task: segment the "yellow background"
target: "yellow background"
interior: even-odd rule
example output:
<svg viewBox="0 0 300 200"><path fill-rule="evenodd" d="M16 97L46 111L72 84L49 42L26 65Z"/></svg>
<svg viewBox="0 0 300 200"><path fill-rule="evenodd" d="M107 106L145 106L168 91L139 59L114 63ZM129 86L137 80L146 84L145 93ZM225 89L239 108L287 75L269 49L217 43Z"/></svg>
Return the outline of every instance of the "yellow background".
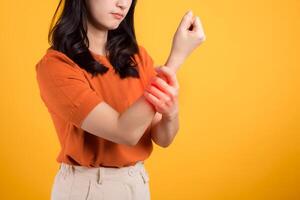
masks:
<svg viewBox="0 0 300 200"><path fill-rule="evenodd" d="M171 146L166 149L156 146L151 157L145 162L150 176L151 195L153 200L176 199L227 200L300 200L300 106L299 89L300 1L296 0L253 0L249 1L231 0L178 0L174 1L148 0L138 0L136 11L136 30L138 41L145 46L157 65L164 64L170 50L172 37L184 13L191 8L202 21L207 39L186 61L178 72L180 87L180 131ZM1 126L0 153L1 157L0 172L1 180L0 193L1 199L49 199L53 179L58 167L55 159L59 150L59 143L49 115L39 96L34 68L35 64L48 47L47 40L48 27L58 1L19 0L17 1L2 1L0 10L1 74Z"/></svg>

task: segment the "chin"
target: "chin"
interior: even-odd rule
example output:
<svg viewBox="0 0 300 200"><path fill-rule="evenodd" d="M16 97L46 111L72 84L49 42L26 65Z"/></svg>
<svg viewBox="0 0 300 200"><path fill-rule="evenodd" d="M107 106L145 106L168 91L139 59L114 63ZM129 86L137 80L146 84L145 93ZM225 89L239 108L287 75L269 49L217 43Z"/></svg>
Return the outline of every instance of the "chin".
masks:
<svg viewBox="0 0 300 200"><path fill-rule="evenodd" d="M108 31L109 30L113 30L118 28L120 24L118 23L116 24L112 24L107 26Z"/></svg>

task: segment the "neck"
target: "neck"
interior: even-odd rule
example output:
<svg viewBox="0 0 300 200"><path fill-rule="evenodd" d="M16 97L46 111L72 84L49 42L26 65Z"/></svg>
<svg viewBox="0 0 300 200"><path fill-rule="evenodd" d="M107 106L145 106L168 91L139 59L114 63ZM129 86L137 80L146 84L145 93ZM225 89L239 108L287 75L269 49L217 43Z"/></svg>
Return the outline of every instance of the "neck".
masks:
<svg viewBox="0 0 300 200"><path fill-rule="evenodd" d="M105 46L107 41L108 30L102 30L98 29L91 24L89 23L87 23L87 28L88 28L87 32L87 36L89 41L89 50L97 54L103 55L107 55L106 54Z"/></svg>

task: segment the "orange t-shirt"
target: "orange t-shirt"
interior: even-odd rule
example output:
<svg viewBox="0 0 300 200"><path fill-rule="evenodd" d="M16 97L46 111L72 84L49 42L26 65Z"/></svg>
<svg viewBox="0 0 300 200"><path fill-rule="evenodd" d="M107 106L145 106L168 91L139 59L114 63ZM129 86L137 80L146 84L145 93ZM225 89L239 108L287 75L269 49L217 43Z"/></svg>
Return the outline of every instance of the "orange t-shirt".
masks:
<svg viewBox="0 0 300 200"><path fill-rule="evenodd" d="M63 53L53 49L47 49L45 55L40 59L36 65L36 75L41 97L49 112L55 128L60 143L61 149L56 159L59 163L63 162L68 164L92 167L106 166L113 167L120 167L132 165L140 160L144 160L149 157L153 149L149 126L136 146L131 146L115 143L87 132L80 128L84 119L93 108L103 100L120 113L124 111L140 97L143 93L145 88L149 82L151 77L157 75L152 59L143 46L139 45L140 54L136 53L134 57L138 67L140 78L129 77L122 79L115 72L107 57L102 55L98 55L92 52L91 53L94 58L109 68L105 74L94 77L85 70L81 68L73 61ZM98 122L101 123L101 118Z"/></svg>

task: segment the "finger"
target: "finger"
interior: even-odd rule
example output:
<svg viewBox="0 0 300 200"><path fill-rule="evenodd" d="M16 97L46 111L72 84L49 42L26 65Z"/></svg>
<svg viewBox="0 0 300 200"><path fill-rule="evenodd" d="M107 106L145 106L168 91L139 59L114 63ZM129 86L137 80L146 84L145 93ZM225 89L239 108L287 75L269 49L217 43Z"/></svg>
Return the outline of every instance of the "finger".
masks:
<svg viewBox="0 0 300 200"><path fill-rule="evenodd" d="M203 38L203 40L205 40L205 36L202 23L199 17L200 16L197 16L194 23L195 23L195 32L198 32Z"/></svg>
<svg viewBox="0 0 300 200"><path fill-rule="evenodd" d="M161 78L167 82L168 82L166 75L162 73L161 72L160 68L163 66L161 66L155 69L155 70L157 74L157 76Z"/></svg>
<svg viewBox="0 0 300 200"><path fill-rule="evenodd" d="M157 69L157 71L160 75L161 72L167 79L167 83L172 86L176 88L178 88L178 82L176 77L176 73L171 69L165 66L162 66L164 67L159 67L161 68Z"/></svg>
<svg viewBox="0 0 300 200"><path fill-rule="evenodd" d="M160 100L156 97L150 93L146 91L144 91L144 97L154 106L156 106L160 104Z"/></svg>
<svg viewBox="0 0 300 200"><path fill-rule="evenodd" d="M191 31L195 32L199 30L199 24L200 26L199 21L199 17L197 16L195 16L192 24L193 28L193 30Z"/></svg>
<svg viewBox="0 0 300 200"><path fill-rule="evenodd" d="M187 12L186 13L182 19L180 23L179 28L183 30L188 30L189 26L190 27L192 19L193 14L192 10L190 10Z"/></svg>
<svg viewBox="0 0 300 200"><path fill-rule="evenodd" d="M190 31L194 31L194 27L195 27L194 23L195 19L195 17L194 15L191 21L191 24L188 29Z"/></svg>
<svg viewBox="0 0 300 200"><path fill-rule="evenodd" d="M168 102L172 102L178 97L178 93L175 89L174 91L174 88L170 87L170 89L163 90L158 86L153 85L151 88L150 86L151 90L147 89L145 89L149 92L151 92L159 98L163 100L166 104ZM166 98L165 96L166 94Z"/></svg>
<svg viewBox="0 0 300 200"><path fill-rule="evenodd" d="M160 68L162 67L159 67L155 69L156 73L156 77L157 76L161 78L167 82L168 82L167 78L162 72L161 74Z"/></svg>
<svg viewBox="0 0 300 200"><path fill-rule="evenodd" d="M164 93L156 87L155 86L151 86L145 90L149 91L148 92L155 96L159 99L165 102L170 101L171 99L168 95Z"/></svg>
<svg viewBox="0 0 300 200"><path fill-rule="evenodd" d="M171 86L167 84L167 82L162 79L158 77L155 77L151 83L149 83L155 86L159 89L163 91L164 93L168 94L169 97L174 98L175 94L174 88Z"/></svg>
<svg viewBox="0 0 300 200"><path fill-rule="evenodd" d="M166 110L166 104L163 102L162 104L161 101L159 99L152 94L146 91L144 91L144 96L146 99L148 101L154 106L157 111L159 108L163 110Z"/></svg>
<svg viewBox="0 0 300 200"><path fill-rule="evenodd" d="M195 29L196 33L198 31L203 31L203 28L202 23L199 17L200 16L197 16L195 22Z"/></svg>

